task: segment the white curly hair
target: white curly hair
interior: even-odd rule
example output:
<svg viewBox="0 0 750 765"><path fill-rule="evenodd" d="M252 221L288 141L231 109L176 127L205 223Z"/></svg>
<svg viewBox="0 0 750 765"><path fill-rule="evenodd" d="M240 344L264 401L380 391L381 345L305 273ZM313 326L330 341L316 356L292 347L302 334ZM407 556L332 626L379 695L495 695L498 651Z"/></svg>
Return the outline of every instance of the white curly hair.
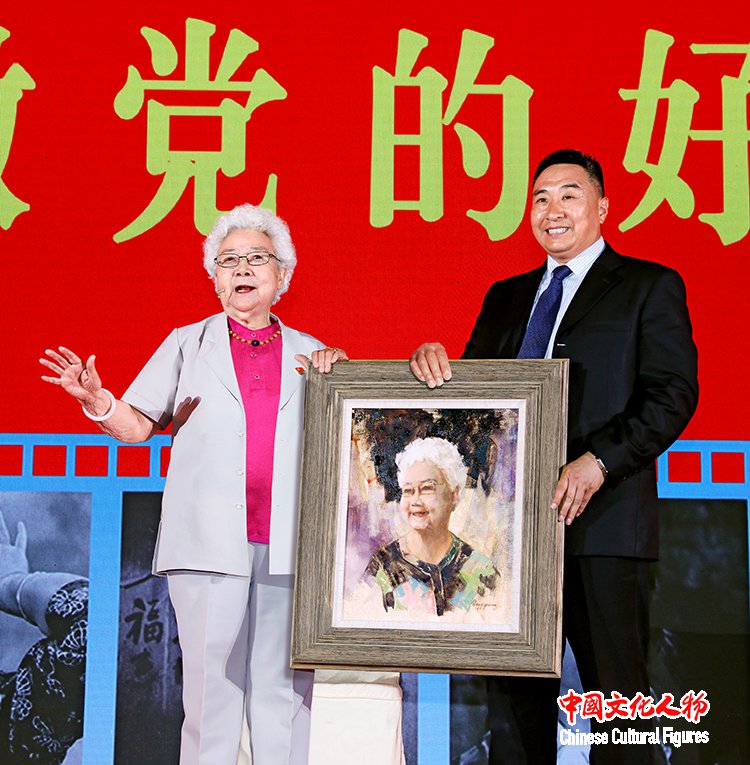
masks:
<svg viewBox="0 0 750 765"><path fill-rule="evenodd" d="M273 303L277 302L281 295L288 290L290 281L297 262L296 252L286 222L267 209L249 204L242 204L219 217L203 243L203 264L211 279L215 282L217 266L214 260L218 255L221 244L232 230L249 229L259 231L270 238L280 268L286 269L285 277L274 298Z"/></svg>
<svg viewBox="0 0 750 765"><path fill-rule="evenodd" d="M445 439L436 437L414 439L395 458L398 471L398 485L403 486L406 474L411 466L421 461L427 461L432 463L442 471L451 490L457 489L461 491L465 488L468 470L456 446Z"/></svg>

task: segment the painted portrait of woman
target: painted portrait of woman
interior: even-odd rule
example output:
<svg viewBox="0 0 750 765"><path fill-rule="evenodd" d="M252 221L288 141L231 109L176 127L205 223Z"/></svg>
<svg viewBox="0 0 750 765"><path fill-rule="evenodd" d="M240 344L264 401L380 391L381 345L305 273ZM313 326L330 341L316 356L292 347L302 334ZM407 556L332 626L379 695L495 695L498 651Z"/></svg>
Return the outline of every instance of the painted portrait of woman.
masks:
<svg viewBox="0 0 750 765"><path fill-rule="evenodd" d="M334 616L337 626L381 626L389 624L408 629L510 630L516 628L523 461L523 402L505 401L492 408L461 402L436 409L411 401L408 409L351 406L351 433L344 485L348 486L345 508L340 507Z"/></svg>

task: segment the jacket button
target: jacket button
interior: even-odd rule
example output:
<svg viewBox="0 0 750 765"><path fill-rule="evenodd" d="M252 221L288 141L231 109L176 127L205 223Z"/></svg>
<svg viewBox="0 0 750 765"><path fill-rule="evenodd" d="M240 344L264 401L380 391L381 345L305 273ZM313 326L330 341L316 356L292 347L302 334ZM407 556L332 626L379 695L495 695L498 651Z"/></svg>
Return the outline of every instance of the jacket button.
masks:
<svg viewBox="0 0 750 765"><path fill-rule="evenodd" d="M235 504L235 506L236 509L241 510L244 508L244 504L240 503Z"/></svg>
<svg viewBox="0 0 750 765"><path fill-rule="evenodd" d="M237 473L238 476L244 475L245 471L242 469L237 469L236 473Z"/></svg>

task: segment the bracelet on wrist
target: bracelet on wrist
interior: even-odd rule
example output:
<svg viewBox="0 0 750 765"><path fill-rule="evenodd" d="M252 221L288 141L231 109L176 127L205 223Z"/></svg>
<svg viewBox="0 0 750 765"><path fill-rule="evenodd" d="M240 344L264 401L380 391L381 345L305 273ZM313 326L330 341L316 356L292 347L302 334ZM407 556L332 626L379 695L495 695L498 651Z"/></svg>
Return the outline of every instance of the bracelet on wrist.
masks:
<svg viewBox="0 0 750 765"><path fill-rule="evenodd" d="M18 609L20 614L26 621L31 622L31 619L23 608L22 601L22 592L28 581L38 576L42 572L32 572L26 574L20 583L16 591L15 598Z"/></svg>
<svg viewBox="0 0 750 765"><path fill-rule="evenodd" d="M110 406L107 412L102 415L96 415L92 414L82 405L83 411L87 418L91 419L92 421L101 422L109 419L114 414L116 406L116 401L114 396L108 389L103 388L99 389L108 396L110 402Z"/></svg>

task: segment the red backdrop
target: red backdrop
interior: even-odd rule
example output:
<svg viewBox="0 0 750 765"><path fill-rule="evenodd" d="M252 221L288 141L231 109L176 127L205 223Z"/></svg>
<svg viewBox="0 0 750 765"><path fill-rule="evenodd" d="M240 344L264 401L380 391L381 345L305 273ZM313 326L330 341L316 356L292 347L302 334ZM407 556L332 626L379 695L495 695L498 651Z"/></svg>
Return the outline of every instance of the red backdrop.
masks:
<svg viewBox="0 0 750 765"><path fill-rule="evenodd" d="M369 223L374 66L394 72L399 29L411 29L429 38L414 70L431 65L450 82L442 95L445 108L455 73L462 31L468 28L495 38L477 81L498 84L511 74L531 87L528 144L531 164L556 147L576 146L597 155L604 165L611 206L604 234L618 251L677 267L686 280L700 357L701 405L686 435L702 439L747 439L750 409L745 383L747 345L745 279L749 236L726 246L698 213L722 211L726 201L721 140L688 140L679 174L695 193L695 212L683 221L664 203L642 223L623 233L617 228L647 192L649 177L623 168L636 102L622 100L618 90L638 88L646 30L654 29L675 37L665 63L664 88L678 78L699 92L691 128L718 131L725 114L745 136L739 163L747 162L747 97L730 107L722 100L721 77L738 77L745 58L740 52L698 56L689 46L696 43L748 45L750 12L745 2L691 8L683 3L631 2L626 6L584 2L560 7L493 3L386 3L356 10L352 3L133 2L115 12L99 4L5 3L0 23L11 34L0 47L0 78L16 61L37 84L20 98L2 183L31 207L0 233L3 328L0 353L3 363L2 432L77 432L90 429L75 405L42 381L37 360L45 348L65 344L83 355L95 352L104 384L119 395L169 330L220 310L201 264L201 235L194 228L192 182L172 211L149 231L117 245L112 237L144 210L162 180L146 170L146 108L130 121L117 116L113 104L132 64L144 78L155 78L142 26L156 29L172 40L180 57L174 78L182 77L187 17L215 23L210 61L214 72L231 28L241 29L261 45L236 74L247 81L261 67L287 90L287 98L259 106L247 125L246 168L237 177L216 177L218 207L261 200L269 172L278 174L277 210L290 224L300 259L290 291L276 307L283 320L361 358L405 358L422 340L441 339L454 357L460 354L488 286L497 279L538 265L542 257L524 218L514 235L494 243L465 210L491 208L499 197L502 179L502 97L470 94L458 117L485 137L492 158L487 176L473 180L462 170L460 142L451 127L443 128L444 215L429 223L413 211L396 211L392 225L375 229ZM170 147L219 148L217 119L190 118L170 133ZM419 130L417 91L396 93L397 126L409 133ZM396 162L396 194L415 194L418 187L417 165L408 154ZM648 160L658 162L669 103L660 101ZM747 182L734 167L730 196L746 200ZM7 120L9 96L0 83L0 112ZM184 103L204 103L197 95Z"/></svg>

